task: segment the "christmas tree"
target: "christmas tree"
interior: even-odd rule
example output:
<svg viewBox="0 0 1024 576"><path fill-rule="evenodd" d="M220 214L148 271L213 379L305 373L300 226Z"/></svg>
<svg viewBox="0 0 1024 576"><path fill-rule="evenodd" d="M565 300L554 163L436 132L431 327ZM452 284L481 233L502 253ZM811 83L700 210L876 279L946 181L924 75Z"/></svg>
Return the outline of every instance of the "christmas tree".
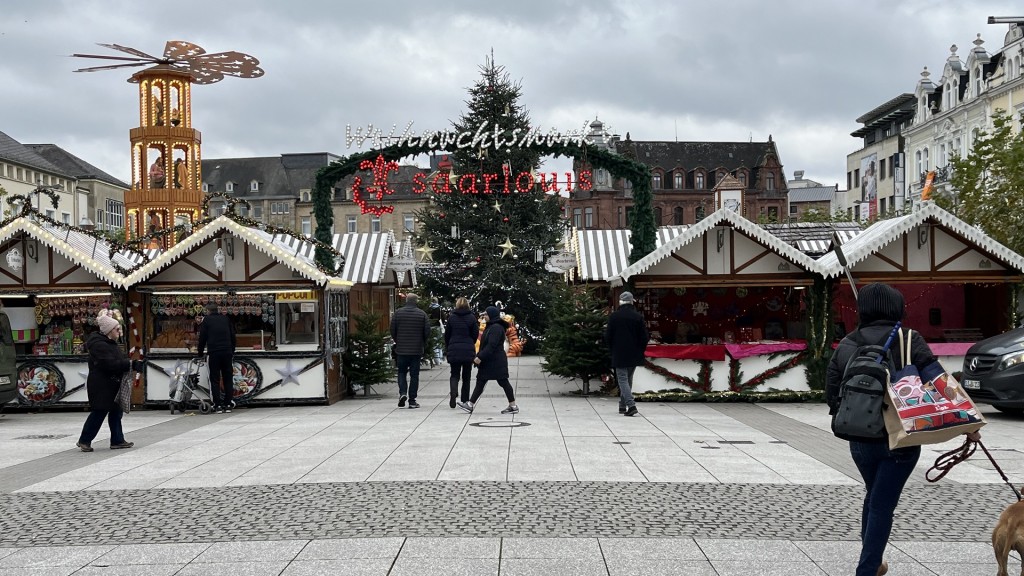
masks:
<svg viewBox="0 0 1024 576"><path fill-rule="evenodd" d="M420 262L417 272L423 290L450 302L463 295L481 308L500 301L528 332L543 331L546 321L544 314L555 286L562 284L562 276L545 270L545 261L561 238L565 229L560 196L550 191L556 180L558 191L570 187L567 174L535 174L540 165L539 154L518 142L514 145L459 148L450 154L451 174L433 178L426 192L432 195L432 204L417 214L420 222L414 241ZM476 133L481 127L488 133L518 134L520 138L531 130L529 116L520 103L521 85L511 80L509 74L491 58L481 68L481 77L469 90L467 109L453 125L455 133Z"/></svg>
<svg viewBox="0 0 1024 576"><path fill-rule="evenodd" d="M590 380L610 372L610 353L604 341L604 333L608 318L603 309L605 302L595 296L592 289L582 286L563 286L558 290L550 311L550 324L541 348L544 359L541 366L544 371L559 376L582 379L584 393L588 392Z"/></svg>
<svg viewBox="0 0 1024 576"><path fill-rule="evenodd" d="M370 387L393 380L395 371L385 345L389 333L378 328L383 316L374 312L368 305L364 305L360 314L355 316L356 329L349 335L347 348L343 355L343 369L348 378L350 389L355 385Z"/></svg>

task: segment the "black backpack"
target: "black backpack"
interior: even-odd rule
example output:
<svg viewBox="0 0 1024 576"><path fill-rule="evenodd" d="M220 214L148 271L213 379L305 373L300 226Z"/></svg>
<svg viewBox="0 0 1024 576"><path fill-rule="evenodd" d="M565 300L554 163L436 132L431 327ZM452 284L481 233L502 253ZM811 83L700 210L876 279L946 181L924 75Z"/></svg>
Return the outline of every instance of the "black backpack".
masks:
<svg viewBox="0 0 1024 576"><path fill-rule="evenodd" d="M889 352L893 336L899 328L898 323L884 345L866 343L858 329L851 337L858 346L854 355L846 365L839 390L839 407L832 420L832 430L835 435L844 439L861 440L878 440L886 438L887 434L884 421L885 400L886 388L890 380L890 374L895 373L895 365Z"/></svg>

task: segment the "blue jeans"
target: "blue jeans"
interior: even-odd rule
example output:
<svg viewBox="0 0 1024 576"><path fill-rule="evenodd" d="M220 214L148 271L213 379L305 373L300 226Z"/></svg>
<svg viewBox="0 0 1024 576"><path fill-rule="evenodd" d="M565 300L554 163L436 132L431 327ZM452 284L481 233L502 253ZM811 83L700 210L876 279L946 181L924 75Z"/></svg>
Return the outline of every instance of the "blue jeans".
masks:
<svg viewBox="0 0 1024 576"><path fill-rule="evenodd" d="M84 425L79 440L80 443L90 445L97 435L102 426L104 418L106 418L110 432L110 441L111 445L121 444L125 443L121 422L123 413L120 407L115 405L114 409L108 410L91 410Z"/></svg>
<svg viewBox="0 0 1024 576"><path fill-rule="evenodd" d="M421 355L397 355L398 382L399 392L400 396L408 396L411 401L416 400L419 384L419 379Z"/></svg>
<svg viewBox="0 0 1024 576"><path fill-rule="evenodd" d="M636 367L631 366L629 367L615 367L614 369L616 378L620 393L619 407L625 409L636 405L631 390L633 377Z"/></svg>
<svg viewBox="0 0 1024 576"><path fill-rule="evenodd" d="M894 514L904 486L918 462L921 452L921 447L902 448L890 451L886 442L876 443L866 443L850 441L851 455L865 483L866 493L863 505L861 534L862 550L856 572L856 576L875 576L882 562L885 549L891 532Z"/></svg>

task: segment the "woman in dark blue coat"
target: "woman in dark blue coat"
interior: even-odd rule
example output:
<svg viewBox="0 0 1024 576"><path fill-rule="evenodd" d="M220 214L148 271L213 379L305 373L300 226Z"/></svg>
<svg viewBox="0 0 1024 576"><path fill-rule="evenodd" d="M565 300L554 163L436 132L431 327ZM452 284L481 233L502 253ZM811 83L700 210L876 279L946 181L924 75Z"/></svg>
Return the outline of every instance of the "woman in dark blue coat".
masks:
<svg viewBox="0 0 1024 576"><path fill-rule="evenodd" d="M449 316L444 335L445 348L447 359L451 367L450 384L450 407L455 408L457 394L463 403L469 402L470 393L470 379L475 353L475 347L479 332L479 325L476 316L470 308L468 300L463 296L456 300L456 307ZM460 396L458 387L460 379L462 383Z"/></svg>
<svg viewBox="0 0 1024 576"><path fill-rule="evenodd" d="M509 380L508 362L504 346L506 332L509 326L500 316L499 310L495 306L491 306L486 309L488 321L481 339L480 347L473 361L478 367L476 384L469 402L460 402L459 407L472 414L475 404L481 395L488 380L496 380L503 390L509 403L508 407L501 411L502 414L515 414L519 412L516 402L513 388Z"/></svg>

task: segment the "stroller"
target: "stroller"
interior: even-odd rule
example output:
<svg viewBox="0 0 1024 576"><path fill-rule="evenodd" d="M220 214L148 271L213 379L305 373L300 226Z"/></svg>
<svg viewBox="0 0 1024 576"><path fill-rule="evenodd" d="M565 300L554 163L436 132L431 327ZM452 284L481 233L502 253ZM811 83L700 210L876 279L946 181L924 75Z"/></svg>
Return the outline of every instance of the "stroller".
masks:
<svg viewBox="0 0 1024 576"><path fill-rule="evenodd" d="M178 367L172 375L170 382L170 401L169 405L171 414L177 411L184 413L189 405L195 406L197 403L199 411L203 414L209 414L214 407L210 391L199 384L200 369L205 365L205 358L197 357L189 360L184 367ZM230 406L234 407L236 403L232 401Z"/></svg>

